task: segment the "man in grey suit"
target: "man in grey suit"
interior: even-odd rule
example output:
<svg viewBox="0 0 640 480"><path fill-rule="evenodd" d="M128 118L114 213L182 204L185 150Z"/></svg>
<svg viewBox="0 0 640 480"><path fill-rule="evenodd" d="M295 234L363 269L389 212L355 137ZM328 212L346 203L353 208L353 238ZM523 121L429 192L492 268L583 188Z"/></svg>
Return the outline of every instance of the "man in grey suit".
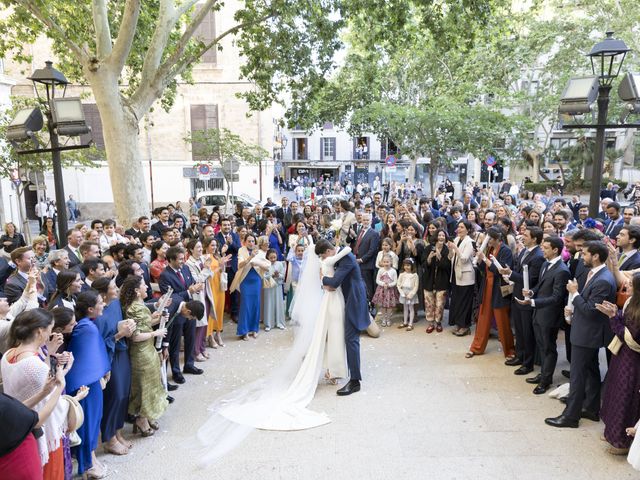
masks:
<svg viewBox="0 0 640 480"><path fill-rule="evenodd" d="M598 357L599 349L609 343L613 336L609 324L609 317L595 307L607 301L615 304L617 285L613 276L606 266L608 251L606 244L599 241L588 241L583 247L583 260L586 267L591 268L583 289L578 294L578 285L576 280L569 281L566 288L573 297L573 312L569 309L565 309L565 316L573 313L571 334L572 354L570 381L570 392L565 410L560 416L544 420L549 426L577 428L582 417L594 421L599 421L600 398L601 381Z"/></svg>
<svg viewBox="0 0 640 480"><path fill-rule="evenodd" d="M82 244L83 238L81 231L77 229L69 229L67 232L67 244L63 249L67 251L69 259L69 268L73 268L81 264L83 260L82 256L79 249L80 245Z"/></svg>

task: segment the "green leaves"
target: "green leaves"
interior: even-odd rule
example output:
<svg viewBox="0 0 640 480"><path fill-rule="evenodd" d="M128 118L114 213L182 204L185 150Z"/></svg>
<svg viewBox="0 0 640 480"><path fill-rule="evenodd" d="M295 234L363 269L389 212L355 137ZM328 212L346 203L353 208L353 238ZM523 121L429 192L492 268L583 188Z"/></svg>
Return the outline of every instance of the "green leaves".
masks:
<svg viewBox="0 0 640 480"><path fill-rule="evenodd" d="M269 153L264 149L258 145L248 143L244 142L240 136L223 127L222 129L207 129L193 132L183 139L185 142L191 144L194 155L210 162L216 162L220 164L226 160L232 159L249 164L257 164L269 157Z"/></svg>

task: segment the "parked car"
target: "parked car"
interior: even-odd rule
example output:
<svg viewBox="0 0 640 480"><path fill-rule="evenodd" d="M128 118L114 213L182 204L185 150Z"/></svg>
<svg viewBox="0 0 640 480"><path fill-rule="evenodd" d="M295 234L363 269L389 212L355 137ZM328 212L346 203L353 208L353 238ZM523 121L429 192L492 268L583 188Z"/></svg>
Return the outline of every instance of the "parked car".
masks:
<svg viewBox="0 0 640 480"><path fill-rule="evenodd" d="M253 208L255 204L260 203L260 201L250 196L243 193L235 195L229 195L229 203L225 210L226 195L226 191L220 190L213 191L203 191L197 194L196 201L207 209L210 214L214 207L219 207L219 210L223 212L232 213L235 211L235 206L238 202L242 203L244 207Z"/></svg>

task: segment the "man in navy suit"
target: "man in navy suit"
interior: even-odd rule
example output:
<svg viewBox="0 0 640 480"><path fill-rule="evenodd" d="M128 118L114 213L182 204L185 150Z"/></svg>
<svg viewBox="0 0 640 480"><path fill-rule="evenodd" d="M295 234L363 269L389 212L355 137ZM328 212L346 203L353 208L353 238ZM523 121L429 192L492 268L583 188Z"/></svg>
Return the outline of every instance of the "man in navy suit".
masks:
<svg viewBox="0 0 640 480"><path fill-rule="evenodd" d="M609 324L609 318L595 307L607 301L615 304L617 287L615 279L606 266L608 255L607 245L600 241L585 242L583 249L583 261L590 269L585 286L579 293L577 280L569 281L566 288L573 297L573 313L568 307L564 313L571 316L572 329L571 333L572 357L570 379L570 392L565 410L560 416L544 420L549 426L577 428L582 417L594 421L599 421L601 379L598 359L599 349L607 345L613 337Z"/></svg>
<svg viewBox="0 0 640 480"><path fill-rule="evenodd" d="M169 356L171 364L173 378L176 383L183 384L185 380L181 372L179 360L180 338L184 335L184 367L182 372L197 375L202 374L203 370L194 366L194 354L196 319L185 317L178 307L184 302L189 302L193 293L200 292L205 286L201 283L195 283L188 267L184 265L185 257L185 250L180 247L171 247L166 251L167 266L160 276L159 283L160 290L164 295L170 286L173 290L173 304L174 310L170 309L171 324L168 331L169 341Z"/></svg>
<svg viewBox="0 0 640 480"><path fill-rule="evenodd" d="M227 217L221 221L221 230L215 237L220 249L222 256L231 255L231 261L227 263L226 270L228 277L228 285L231 285L238 269L238 251L241 247L239 236L232 230L232 223ZM231 303L230 307L231 317L233 321L237 323L237 319L239 310L239 292L236 291L230 294L230 299Z"/></svg>
<svg viewBox="0 0 640 480"><path fill-rule="evenodd" d="M640 226L629 226L623 226L617 236L617 246L621 251L618 261L619 269L622 271L628 271L640 268L640 254L637 249L640 248Z"/></svg>
<svg viewBox="0 0 640 480"><path fill-rule="evenodd" d="M537 285L542 265L545 260L540 245L543 239L543 232L541 228L534 226L526 227L523 237L524 248L515 260L513 271L506 267L500 270L501 274L509 276L509 280L514 282L514 286L510 314L515 333L516 345L516 357L504 361L507 366L521 366L513 372L517 375L525 375L533 371L536 346L535 335L533 325L533 311L531 306L518 303L516 299L519 298L524 287L523 267L527 264L529 283L529 289L533 288Z"/></svg>
<svg viewBox="0 0 640 480"><path fill-rule="evenodd" d="M360 368L360 346L359 339L361 331L366 329L370 323L370 319L366 297L366 290L355 255L350 253L335 263L335 272L333 277L322 277L322 283L327 290L334 290L341 286L345 301L345 340L350 381L336 393L341 396L351 394L360 390L361 373ZM320 239L316 245L315 252L322 259L335 255L336 251L335 246L326 239Z"/></svg>
<svg viewBox="0 0 640 480"><path fill-rule="evenodd" d="M14 263L9 261L3 257L0 257L0 292L4 293L4 287L7 280L15 270L16 267Z"/></svg>
<svg viewBox="0 0 640 480"><path fill-rule="evenodd" d="M380 245L380 236L376 231L371 228L371 214L363 213L361 217L362 226L354 244L353 252L359 265L362 278L365 284L367 301L371 302L375 290L375 262Z"/></svg>
<svg viewBox="0 0 640 480"><path fill-rule="evenodd" d="M4 287L4 292L9 303L12 304L19 300L22 295L27 284L29 273L33 267L35 262L35 255L31 246L15 248L11 253L11 257L12 263L16 265L16 269L8 278ZM43 282L39 281L37 285L38 289L38 300L41 305L46 300L47 294L47 286Z"/></svg>
<svg viewBox="0 0 640 480"><path fill-rule="evenodd" d="M606 212L609 219L605 227L604 234L611 239L615 239L624 225L624 219L620 212L621 208L620 204L616 202L610 202L606 208Z"/></svg>
<svg viewBox="0 0 640 480"><path fill-rule="evenodd" d="M557 361L557 335L564 321L564 308L566 300L566 285L570 278L569 269L562 260L561 254L565 244L562 239L556 236L551 236L543 240L542 246L545 262L542 266L538 284L527 292L523 291L526 300L519 301L519 303L533 306L533 324L536 342L541 356L541 370L538 375L526 379L527 383L537 384L533 391L534 394L539 395L545 393L551 386Z"/></svg>

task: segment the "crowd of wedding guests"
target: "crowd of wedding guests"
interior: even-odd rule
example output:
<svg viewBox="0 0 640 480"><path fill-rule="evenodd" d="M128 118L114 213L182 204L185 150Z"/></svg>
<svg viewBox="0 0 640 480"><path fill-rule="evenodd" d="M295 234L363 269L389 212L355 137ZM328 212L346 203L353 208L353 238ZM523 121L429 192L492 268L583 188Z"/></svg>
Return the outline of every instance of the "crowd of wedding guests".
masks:
<svg viewBox="0 0 640 480"><path fill-rule="evenodd" d="M73 468L88 478L103 478L109 470L94 454L99 445L107 453L124 456L134 447L123 431L126 422L133 422L133 434L152 436L172 399L171 392L186 382L185 375L202 375L200 365L225 345L222 334L225 323L234 327L224 336L252 342L262 330L284 329L308 248L322 237L351 248L359 265L373 316L383 328L395 327L410 332L424 319L423 335L437 335L446 329L460 338L474 333L466 358L484 354L495 328L507 366L534 386L533 394L547 393L557 379L558 335L562 329L571 371L559 372L569 379L569 391L558 395L566 405L561 415L545 421L554 427L578 427L581 419L605 422L604 438L611 454L627 454L640 416L640 274L640 219L635 207L624 207L605 195L598 218L592 218L576 196L570 201L551 195L515 194L508 185L495 192L469 183L459 199L446 187L431 199L404 187L387 193L358 186L347 199L328 201L319 195L310 200L271 202L249 208L239 203L233 216L205 209L191 200L187 212L170 204L136 220L128 230L110 219L77 225L68 231L63 249L45 220L43 230L28 246L14 224L6 224L0 267L0 341L2 388L0 415L0 476L8 478L71 478ZM608 368L603 387L600 374L599 351L606 347Z"/></svg>

